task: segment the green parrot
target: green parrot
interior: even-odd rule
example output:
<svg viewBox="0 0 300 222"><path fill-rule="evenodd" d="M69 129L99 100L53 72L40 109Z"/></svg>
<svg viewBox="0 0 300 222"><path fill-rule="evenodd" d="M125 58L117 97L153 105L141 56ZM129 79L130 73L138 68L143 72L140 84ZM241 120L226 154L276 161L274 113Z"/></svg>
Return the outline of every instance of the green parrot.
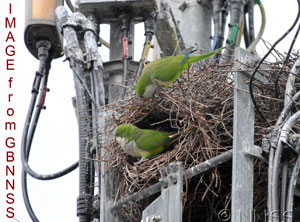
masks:
<svg viewBox="0 0 300 222"><path fill-rule="evenodd" d="M136 91L137 95L141 98L147 99L151 97L154 93L157 87L160 86L167 88L173 83L174 83L181 73L191 64L208 58L212 56L221 51L224 47L207 53L196 56L189 57L191 53L195 51L194 47L188 49L182 54L175 56L170 56L158 59L145 66L143 70L140 78L137 83Z"/></svg>
<svg viewBox="0 0 300 222"><path fill-rule="evenodd" d="M115 130L114 134L118 143L121 147L123 151L130 155L134 157L142 157L141 160L148 159L160 153L164 150L165 146L169 145L175 141L179 136L167 132L163 132L147 129L141 129L131 124L123 124L118 126Z"/></svg>

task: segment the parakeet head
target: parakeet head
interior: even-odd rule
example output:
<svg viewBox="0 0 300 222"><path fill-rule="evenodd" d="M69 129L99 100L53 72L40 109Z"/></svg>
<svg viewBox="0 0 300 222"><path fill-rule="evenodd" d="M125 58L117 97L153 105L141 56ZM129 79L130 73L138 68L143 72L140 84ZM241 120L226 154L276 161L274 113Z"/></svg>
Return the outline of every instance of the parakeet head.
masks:
<svg viewBox="0 0 300 222"><path fill-rule="evenodd" d="M126 138L128 137L130 133L132 133L133 130L137 128L131 124L121 124L123 125L119 125L118 128L117 126L114 132L115 137L119 137Z"/></svg>

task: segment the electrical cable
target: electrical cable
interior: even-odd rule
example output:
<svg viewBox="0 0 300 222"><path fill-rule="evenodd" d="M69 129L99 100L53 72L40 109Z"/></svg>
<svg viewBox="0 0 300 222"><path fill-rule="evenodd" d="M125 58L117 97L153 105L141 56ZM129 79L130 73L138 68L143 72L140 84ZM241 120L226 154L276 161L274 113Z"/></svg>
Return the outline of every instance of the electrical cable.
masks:
<svg viewBox="0 0 300 222"><path fill-rule="evenodd" d="M22 193L25 206L28 213L33 222L39 222L39 221L32 208L29 198L28 194L27 181L27 174L22 168L21 181Z"/></svg>
<svg viewBox="0 0 300 222"><path fill-rule="evenodd" d="M242 16L241 21L241 22L238 35L237 40L236 46L237 45L239 47L241 43L241 41L243 34L244 27L245 21L244 20L244 16Z"/></svg>
<svg viewBox="0 0 300 222"><path fill-rule="evenodd" d="M247 22L244 22L243 36L244 36L245 47L247 48L250 44L249 31L248 32ZM244 12L243 16L243 20L246 21L246 16Z"/></svg>
<svg viewBox="0 0 300 222"><path fill-rule="evenodd" d="M254 23L254 4L255 6L254 0L250 0L248 3L248 15L249 31L249 41L252 42L253 42L255 38Z"/></svg>
<svg viewBox="0 0 300 222"><path fill-rule="evenodd" d="M293 39L289 49L286 57L282 65L282 67L287 64L288 60L289 60L290 54L293 48L299 33L300 29L300 23ZM278 85L280 77L282 73L282 68L281 68L275 81L275 97L278 98L279 98L279 83Z"/></svg>
<svg viewBox="0 0 300 222"><path fill-rule="evenodd" d="M212 6L213 12L212 10L213 15L214 29L214 34L212 47L212 51L216 49L221 48L223 45L224 38L224 34L226 19L228 13L227 10L228 10L227 7L228 6L227 1L219 0L212 0ZM216 55L216 59L218 56L219 55Z"/></svg>
<svg viewBox="0 0 300 222"><path fill-rule="evenodd" d="M293 209L294 197L294 193L297 182L298 177L300 169L300 155L299 153L294 167L290 179L287 195L287 200L286 213L292 215L286 215L285 213L285 219L287 219L286 222L292 222L293 220Z"/></svg>
<svg viewBox="0 0 300 222"><path fill-rule="evenodd" d="M22 167L21 180L21 185L23 198L26 209L29 215L33 222L39 222L32 208L29 198L28 194L27 181L27 174L23 168ZM38 91L40 86L42 76L38 73L40 72L36 72L36 76L34 80L32 92L33 94L30 104L34 104L29 106L29 107L33 108L27 113L33 113L33 111L35 103L37 96ZM29 153L30 153L27 149L26 152L26 159L30 158L29 157Z"/></svg>
<svg viewBox="0 0 300 222"><path fill-rule="evenodd" d="M72 0L65 0L67 5L68 5L69 8L74 14L75 10L75 9L71 1Z"/></svg>
<svg viewBox="0 0 300 222"><path fill-rule="evenodd" d="M95 178L90 179L92 174L94 178L94 167L91 164L92 155L90 146L91 144L91 137L90 130L97 126L93 124L95 121L89 121L87 117L90 115L90 108L98 108L99 103L105 104L104 87L103 79L97 77L97 83L102 85L98 87L103 93L94 99L94 94L96 89L95 85L91 87L92 93L87 93L86 84L82 84L85 80L85 71L87 62L84 57L83 52L84 51L93 56L91 60L93 62L87 65L92 65L90 71L92 76L96 77L101 74L103 67L100 55L97 54L97 43L98 29L94 30L94 26L82 13L75 13L69 17L67 10L64 7L60 6L55 10L66 44L65 51L68 55L70 66L73 71L75 86L76 100L76 104L78 116L79 146L79 195L77 199L77 213L80 222L89 222L92 218L91 214L93 197L91 194L95 191L92 183ZM76 26L80 26L84 31L84 43L85 51L80 47L84 46L78 41ZM91 95L90 100L87 100L87 94ZM96 22L97 21L91 17L89 18ZM94 71L99 68L98 72ZM68 24L76 24L73 26ZM93 77L91 81L95 80ZM101 92L96 92L97 94Z"/></svg>
<svg viewBox="0 0 300 222"><path fill-rule="evenodd" d="M145 34L144 32L145 38L145 40L142 53L137 72L137 75L139 78L145 65L146 60L148 56L150 48L151 48L151 43L155 30L156 25L157 15L156 11L153 10L148 13L147 12L144 16L144 26Z"/></svg>
<svg viewBox="0 0 300 222"><path fill-rule="evenodd" d="M275 153L275 149L271 147L270 151L269 162L269 172L268 170L269 175L268 190L269 195L268 196L268 202L269 212L277 212L278 208L278 194L279 166L281 157L282 149L282 142L279 140L277 148ZM295 101L299 100L299 92L294 96L292 100L286 97L291 96L293 87L293 83L294 83L292 74L290 74L288 82L286 88L286 93L285 98L284 109L281 113L280 117L277 121L275 129L278 129L280 124L283 122L286 117L288 117L294 100ZM283 159L283 166L281 198L281 218L286 211L284 206L286 202L286 194L285 189L286 181L285 183L286 165L287 164ZM294 42L297 37L299 31L297 30L289 51L293 48ZM296 21L299 17L299 11L300 5L298 0L298 13ZM297 63L298 65L298 60L294 63L293 70L295 67ZM283 222L286 218L282 218ZM281 132L284 130L282 128ZM274 164L274 169L273 167ZM270 205L271 202L271 207Z"/></svg>
<svg viewBox="0 0 300 222"><path fill-rule="evenodd" d="M45 91L39 97L39 105L36 107L37 109L34 116L33 121L31 121L33 112L37 97L39 93L39 86L43 78L42 91L47 89L47 82L48 74L50 67L51 58L47 57L51 46L50 41L42 40L37 43L37 45L39 52L40 66L33 84L32 97L29 107L24 126L21 145L21 157L23 168L28 174L37 179L44 180L49 180L58 178L67 174L77 168L78 162L75 163L66 169L56 173L47 175L42 175L35 172L31 169L28 163L28 160L31 147L32 141L35 131L40 114L41 109L43 109L43 104L45 100ZM27 135L29 131L29 136Z"/></svg>
<svg viewBox="0 0 300 222"><path fill-rule="evenodd" d="M279 205L278 189L279 179L279 174L280 162L284 146L283 147L283 143L287 143L288 136L290 131L293 126L299 119L300 115L300 111L298 111L290 117L283 126L281 130L278 142L274 159L274 165L272 179L273 186L272 187L272 211L270 212L280 212L278 211Z"/></svg>
<svg viewBox="0 0 300 222"><path fill-rule="evenodd" d="M271 144L269 154L269 158L268 177L268 211L271 212L272 212L272 199L273 201L272 194L272 187L273 185L272 180L274 160L275 150L277 142L277 140L275 141L272 140L275 138L277 138L277 130L284 120L286 119L294 105L300 98L300 90L299 93L298 91L284 108L281 113L277 121L272 134L274 134L271 138ZM270 216L269 218L269 222L270 222L272 218Z"/></svg>
<svg viewBox="0 0 300 222"><path fill-rule="evenodd" d="M297 0L298 4L298 11L297 16L294 22L290 28L276 41L264 56L259 62L256 66L251 76L249 84L249 90L252 101L254 106L256 110L266 123L270 126L270 125L263 113L261 112L254 96L253 89L253 85L255 74L257 73L258 69L263 62L269 55L276 46L279 43L291 32L297 23L299 19L300 15L300 0Z"/></svg>
<svg viewBox="0 0 300 222"><path fill-rule="evenodd" d="M282 160L282 169L281 186L281 195L280 200L281 202L280 207L281 205L280 210L281 214L279 215L283 216L285 214L286 210L286 199L287 193L288 175L288 168L289 162L288 164L288 159L287 157L283 157ZM285 221L283 217L281 221L283 222Z"/></svg>
<svg viewBox="0 0 300 222"><path fill-rule="evenodd" d="M129 67L129 44L129 39L128 41L130 27L131 21L131 17L126 13L122 13L119 17L119 18L121 22L121 29L123 32L123 39L122 37L123 45L123 74L122 78L123 86L120 91L119 99L123 99L124 95L125 97L127 83L127 79Z"/></svg>
<svg viewBox="0 0 300 222"><path fill-rule="evenodd" d="M254 40L254 41L251 42L250 46L247 47L247 51L249 52L253 52L256 46L260 40L264 32L266 23L266 19L265 10L261 1L260 1L258 5L259 5L260 10L261 14L261 19L262 21L261 26L259 32L257 36Z"/></svg>
<svg viewBox="0 0 300 222"><path fill-rule="evenodd" d="M229 62L232 60L234 51L236 47L237 36L239 32L239 25L241 21L241 17L243 16L243 12L245 4L245 1L232 1L230 5L230 20L228 36L227 40L227 44L229 44L228 48L227 46L222 56L220 62L221 64Z"/></svg>
<svg viewBox="0 0 300 222"><path fill-rule="evenodd" d="M28 194L27 181L27 174L26 165L28 168L28 161L32 142L35 131L40 114L40 112L43 107L46 95L48 75L52 58L48 54L51 47L50 42L42 40L37 43L38 53L39 51L39 57L40 61L39 70L36 74L33 84L32 91L32 95L24 127L21 148L21 152L22 164L23 164L21 181L22 193L24 201L25 206L30 217L34 222L39 222L31 206ZM34 109L39 92L40 86L43 79L42 88L43 92L39 98L39 104L35 113L32 123L31 124L31 120ZM64 171L60 171L56 176L65 175ZM30 128L29 137L28 132Z"/></svg>
<svg viewBox="0 0 300 222"><path fill-rule="evenodd" d="M268 196L267 200L268 212L271 212L272 206L272 199L273 201L272 194L272 184L273 166L273 162L275 151L274 147L272 147L272 142L271 144L269 153L268 170ZM268 221L271 222L272 217L268 217Z"/></svg>

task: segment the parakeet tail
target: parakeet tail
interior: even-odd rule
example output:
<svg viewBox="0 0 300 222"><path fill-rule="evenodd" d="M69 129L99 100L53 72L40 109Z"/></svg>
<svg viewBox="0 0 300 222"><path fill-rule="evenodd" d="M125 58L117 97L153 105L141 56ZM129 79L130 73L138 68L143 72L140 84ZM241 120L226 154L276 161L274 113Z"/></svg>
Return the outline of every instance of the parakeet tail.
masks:
<svg viewBox="0 0 300 222"><path fill-rule="evenodd" d="M226 47L222 47L222 48L217 49L213 51L209 52L205 54L203 54L196 56L190 57L187 59L187 63L190 64L197 62L201 60L207 59L213 56L224 49Z"/></svg>
<svg viewBox="0 0 300 222"><path fill-rule="evenodd" d="M181 53L185 55L185 56L181 62L180 65L182 67L188 59L190 54L194 52L195 50L196 52L196 48L195 47L192 47L188 48L185 52Z"/></svg>
<svg viewBox="0 0 300 222"><path fill-rule="evenodd" d="M165 144L168 145L169 145L177 140L180 136L180 134L176 134L178 135L174 134L172 135L171 135L167 138L165 140Z"/></svg>

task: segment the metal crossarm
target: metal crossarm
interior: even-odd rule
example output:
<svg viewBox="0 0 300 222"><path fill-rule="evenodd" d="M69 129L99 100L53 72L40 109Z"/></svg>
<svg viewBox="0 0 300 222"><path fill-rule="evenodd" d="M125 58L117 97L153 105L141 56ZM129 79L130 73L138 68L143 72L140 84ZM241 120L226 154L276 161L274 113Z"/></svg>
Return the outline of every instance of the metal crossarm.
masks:
<svg viewBox="0 0 300 222"><path fill-rule="evenodd" d="M214 168L215 167L232 159L232 150L229 150L217 156L203 162L193 167L186 170L186 175L187 179L191 178L199 174L207 171ZM159 192L160 192L161 185L160 182L159 182L147 188L146 188L141 191L128 196L123 198L117 202L116 203L113 207L114 211L115 210L128 204L133 203L137 201L139 201ZM184 182L182 183L185 183L185 179Z"/></svg>

